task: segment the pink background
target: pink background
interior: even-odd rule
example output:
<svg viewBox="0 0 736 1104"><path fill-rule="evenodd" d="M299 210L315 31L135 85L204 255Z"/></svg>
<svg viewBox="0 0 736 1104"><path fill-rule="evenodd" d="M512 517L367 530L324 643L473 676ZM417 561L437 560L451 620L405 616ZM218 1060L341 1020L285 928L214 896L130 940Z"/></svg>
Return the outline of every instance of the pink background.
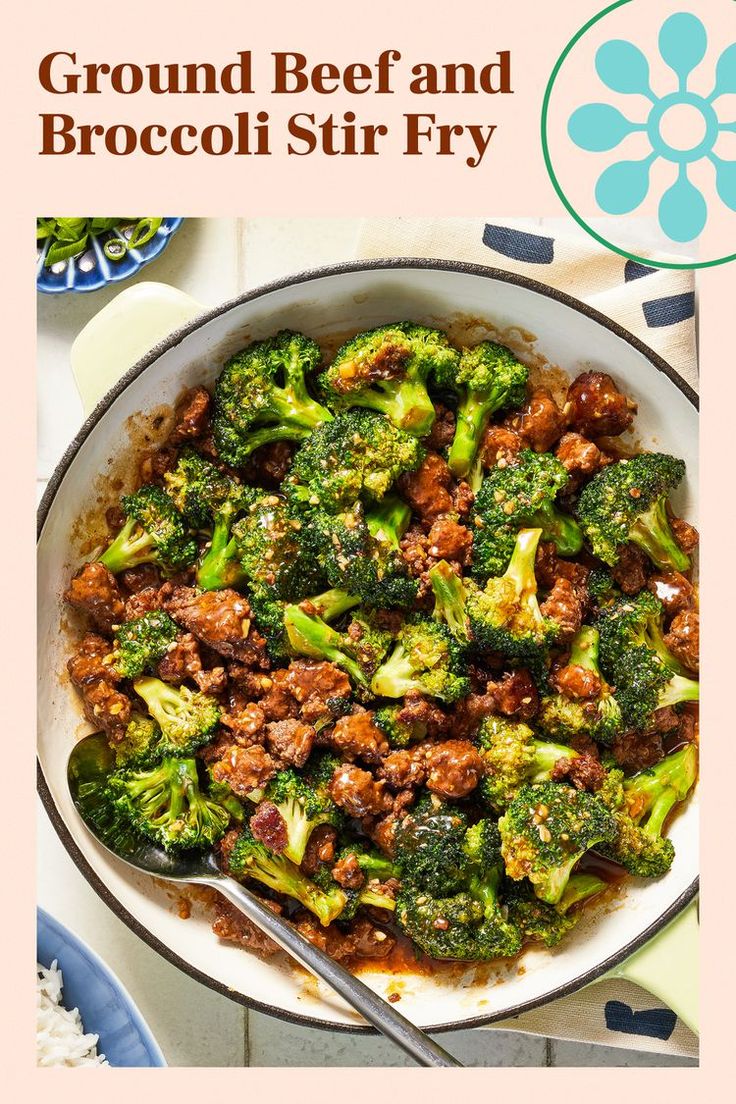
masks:
<svg viewBox="0 0 736 1104"><path fill-rule="evenodd" d="M5 112L3 256L5 376L3 449L7 508L12 514L12 549L3 541L3 672L13 694L5 709L6 755L14 757L3 789L16 825L33 822L33 680L34 326L33 217L50 206L71 215L89 206L102 214L130 208L158 210L175 204L182 215L318 213L553 215L563 212L543 167L539 136L540 103L548 75L563 46L596 9L589 0L490 2L458 0L452 5L410 0L364 4L283 0L263 7L233 0L203 3L129 0L122 6L40 0L16 8L7 22L2 74ZM604 1080L596 1070L526 1070L406 1071L233 1070L67 1074L33 1069L33 872L28 862L32 844L23 840L6 860L3 1018L7 1021L6 1089L13 1102L53 1093L61 1100L118 1102L151 1091L150 1077L166 1079L163 1091L184 1099L235 1091L245 1099L266 1091L274 1102L293 1092L303 1100L324 1099L325 1091L356 1102L375 1100L377 1094L420 1093L424 1101L446 1100L448 1092L527 1093L568 1101L571 1091L607 1101L630 1091L678 1101L696 1092L708 1100L723 1088L732 1054L734 877L721 877L724 843L733 836L733 794L717 765L718 749L732 744L730 711L721 693L733 683L730 641L731 571L708 531L733 521L730 465L721 442L733 439L731 349L734 273L728 265L699 276L704 410L702 520L706 534L703 577L705 624L704 784L709 792L704 814L703 1056L701 1070L608 1071ZM460 158L265 158L37 158L37 112L62 109L65 98L43 96L36 83L36 66L43 52L73 48L81 60L231 60L235 49L299 49L317 60L371 61L388 46L413 59L484 61L499 48L513 51L514 96L441 98L438 107L404 97L316 97L316 107L290 97L270 107L272 118L299 110L337 111L355 108L370 119L411 110L433 110L446 121L497 122L499 130L481 169L466 169ZM205 97L157 98L154 111L144 97L97 97L72 111L82 120L220 119L242 106ZM726 236L728 230L713 217L714 229Z"/></svg>

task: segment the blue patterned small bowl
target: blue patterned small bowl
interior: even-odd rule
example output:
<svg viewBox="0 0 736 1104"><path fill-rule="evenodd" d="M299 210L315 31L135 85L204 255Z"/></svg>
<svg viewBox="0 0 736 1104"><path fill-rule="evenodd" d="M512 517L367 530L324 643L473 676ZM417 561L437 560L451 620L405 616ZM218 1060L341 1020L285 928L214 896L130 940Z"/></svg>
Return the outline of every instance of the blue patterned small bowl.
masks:
<svg viewBox="0 0 736 1104"><path fill-rule="evenodd" d="M166 1063L162 1053L137 1007L120 982L102 960L81 940L39 907L37 911L37 961L47 969L56 959L63 976L63 1000L65 1007L79 1009L85 1031L99 1035L98 1051L103 1053L112 1067L165 1067Z"/></svg>
<svg viewBox="0 0 736 1104"><path fill-rule="evenodd" d="M132 276L162 253L170 239L182 224L183 218L165 217L155 235L139 249L131 249L118 261L110 261L104 254L102 243L107 237L116 236L116 232L108 232L97 237L91 236L89 247L82 255L61 261L47 269L44 264L45 256L49 245L48 241L43 242L37 253L37 289L44 293L60 293L68 291L87 292L98 290L110 283L119 282Z"/></svg>

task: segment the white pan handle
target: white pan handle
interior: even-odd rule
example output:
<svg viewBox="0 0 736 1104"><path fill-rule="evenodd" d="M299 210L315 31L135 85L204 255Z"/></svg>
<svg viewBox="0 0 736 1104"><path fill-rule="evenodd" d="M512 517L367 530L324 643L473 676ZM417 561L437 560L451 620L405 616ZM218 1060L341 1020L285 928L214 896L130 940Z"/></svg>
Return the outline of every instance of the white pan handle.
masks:
<svg viewBox="0 0 736 1104"><path fill-rule="evenodd" d="M623 978L637 984L665 1003L694 1033L699 1034L699 931L696 902L692 902L660 933L624 962L602 978Z"/></svg>
<svg viewBox="0 0 736 1104"><path fill-rule="evenodd" d="M206 310L204 306L178 289L162 283L145 281L123 290L90 320L73 343L70 354L72 371L87 416L106 393L137 361L168 335Z"/></svg>

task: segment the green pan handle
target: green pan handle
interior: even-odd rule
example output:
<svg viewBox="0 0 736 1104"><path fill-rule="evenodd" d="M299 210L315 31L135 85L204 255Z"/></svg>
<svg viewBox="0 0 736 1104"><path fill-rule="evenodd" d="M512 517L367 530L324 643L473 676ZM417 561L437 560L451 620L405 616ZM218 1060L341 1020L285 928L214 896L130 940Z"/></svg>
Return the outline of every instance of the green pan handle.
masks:
<svg viewBox="0 0 736 1104"><path fill-rule="evenodd" d="M137 361L168 335L202 313L206 308L188 295L166 284L144 281L122 291L94 316L82 330L72 345L70 356L73 375L82 400L85 416L91 412L98 402Z"/></svg>
<svg viewBox="0 0 736 1104"><path fill-rule="evenodd" d="M665 1003L694 1033L699 1034L699 929L697 915L697 904L694 900L662 931L625 961L600 979L622 978L635 983Z"/></svg>

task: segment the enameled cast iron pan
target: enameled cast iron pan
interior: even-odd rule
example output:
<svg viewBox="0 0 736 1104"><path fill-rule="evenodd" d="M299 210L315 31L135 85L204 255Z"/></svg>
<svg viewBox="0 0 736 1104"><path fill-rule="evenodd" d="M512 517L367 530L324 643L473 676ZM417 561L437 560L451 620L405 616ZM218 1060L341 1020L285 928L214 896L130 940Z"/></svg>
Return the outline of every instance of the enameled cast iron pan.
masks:
<svg viewBox="0 0 736 1104"><path fill-rule="evenodd" d="M297 275L244 295L181 325L197 309L164 285L141 285L124 292L89 325L76 345L76 370L84 391L116 378L120 365L134 363L97 404L55 471L40 507L38 559L39 788L48 813L75 863L116 914L166 958L209 986L251 1007L297 1022L343 1030L367 1030L337 998L285 964L264 960L212 936L206 910L194 905L190 919L182 920L170 893L112 859L86 834L66 790L66 761L72 743L88 729L65 673L71 640L60 628L69 617L61 598L70 576L95 546L79 516L94 517L119 494L117 457L142 443L141 415L172 404L184 387L212 382L225 358L249 340L264 337L284 327L303 330L318 340L405 317L451 327L479 320L502 334L521 327L534 350L572 376L588 368L607 371L640 403L636 429L640 445L673 452L687 460L687 483L674 502L679 512L697 522L697 397L669 366L634 337L578 300L521 277L489 268L445 262L400 259L338 266ZM677 851L672 871L658 882L629 881L623 898L602 908L555 951L530 949L519 962L484 969L480 981L439 970L431 976L368 974L366 979L381 992L400 991L402 1011L418 1024L438 1030L492 1023L567 994L617 968L683 910L697 892L698 796L696 792L670 831ZM135 363L143 350L175 324L180 326ZM655 990L667 1000L667 981L661 977ZM476 340L486 335L471 326L468 336Z"/></svg>

